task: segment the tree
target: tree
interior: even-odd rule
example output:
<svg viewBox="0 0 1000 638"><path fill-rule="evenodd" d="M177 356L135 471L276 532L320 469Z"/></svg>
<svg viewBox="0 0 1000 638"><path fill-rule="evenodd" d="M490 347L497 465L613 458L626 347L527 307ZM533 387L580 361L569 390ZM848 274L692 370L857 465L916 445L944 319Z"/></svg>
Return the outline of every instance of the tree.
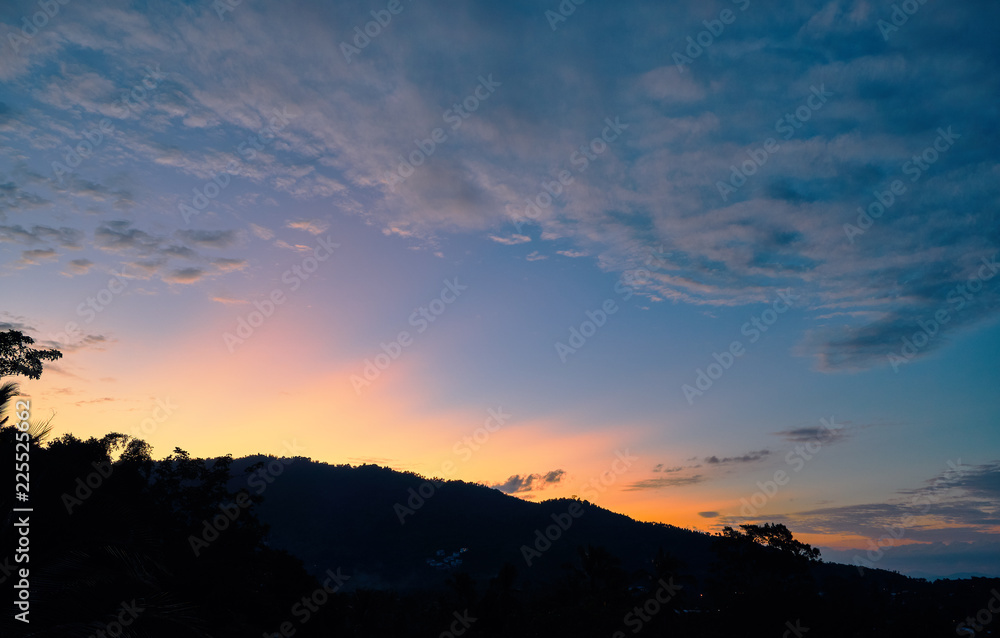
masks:
<svg viewBox="0 0 1000 638"><path fill-rule="evenodd" d="M43 361L53 361L62 357L62 353L54 349L43 350L29 347L35 342L32 338L16 330L8 330L0 334L0 377L19 375L26 376L30 379L39 379L42 372Z"/></svg>
<svg viewBox="0 0 1000 638"><path fill-rule="evenodd" d="M820 550L794 539L790 530L782 524L765 523L764 525L748 524L739 525L745 532L741 532L728 526L724 528L721 536L737 542L748 542L780 550L788 554L816 561L820 559Z"/></svg>

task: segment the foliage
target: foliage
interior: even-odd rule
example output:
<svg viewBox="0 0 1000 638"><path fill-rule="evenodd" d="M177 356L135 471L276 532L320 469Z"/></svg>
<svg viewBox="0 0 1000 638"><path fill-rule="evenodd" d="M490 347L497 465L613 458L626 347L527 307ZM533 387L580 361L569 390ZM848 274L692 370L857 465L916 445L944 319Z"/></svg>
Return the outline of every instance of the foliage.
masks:
<svg viewBox="0 0 1000 638"><path fill-rule="evenodd" d="M35 342L32 338L16 330L8 330L0 333L0 377L21 375L33 379L39 379L42 372L43 361L53 361L62 357L62 353L54 349L37 349L29 347Z"/></svg>
<svg viewBox="0 0 1000 638"><path fill-rule="evenodd" d="M777 524L765 523L764 525L752 524L744 524L739 526L743 531L736 530L729 526L724 527L721 536L737 543L751 543L779 550L788 554L810 560L820 560L820 550L794 539L790 530L783 524Z"/></svg>

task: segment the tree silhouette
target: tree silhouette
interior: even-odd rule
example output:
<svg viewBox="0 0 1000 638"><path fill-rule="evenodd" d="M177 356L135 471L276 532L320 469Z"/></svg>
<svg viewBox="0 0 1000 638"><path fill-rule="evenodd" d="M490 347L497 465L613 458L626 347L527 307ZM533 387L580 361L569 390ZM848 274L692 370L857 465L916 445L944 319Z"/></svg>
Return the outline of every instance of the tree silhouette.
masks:
<svg viewBox="0 0 1000 638"><path fill-rule="evenodd" d="M30 379L39 379L42 372L43 361L53 361L62 357L62 353L54 349L41 350L29 347L35 342L32 338L16 330L8 330L0 334L0 377L20 375L26 376Z"/></svg>
<svg viewBox="0 0 1000 638"><path fill-rule="evenodd" d="M794 539L790 530L782 524L765 523L764 525L750 524L739 525L744 531L740 532L728 526L723 528L722 536L735 542L745 542L773 548L792 555L812 560L820 560L820 550Z"/></svg>

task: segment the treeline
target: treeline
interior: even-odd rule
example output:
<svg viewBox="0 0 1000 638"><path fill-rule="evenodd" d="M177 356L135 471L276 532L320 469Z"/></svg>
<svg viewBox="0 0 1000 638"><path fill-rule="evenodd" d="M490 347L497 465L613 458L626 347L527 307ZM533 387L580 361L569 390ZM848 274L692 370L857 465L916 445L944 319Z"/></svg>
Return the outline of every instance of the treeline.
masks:
<svg viewBox="0 0 1000 638"><path fill-rule="evenodd" d="M359 588L351 572L330 564L310 575L298 559L269 545L268 529L257 515L262 497L251 490L233 491L232 458L194 459L178 448L164 460L154 461L145 442L120 434L82 440L68 434L46 443L33 433L31 463L31 624L13 621L15 609L4 616L2 636L114 636L178 636L252 637L276 634L290 636L706 636L950 636L965 617L975 616L999 581L976 580L927 582L871 570L862 577L855 568L820 563L817 551L795 540L782 525L744 526L713 538L711 566L701 570L667 547L651 556L644 569L625 569L614 555L600 546L580 545L555 579L539 580L534 571L511 561L485 577L456 569L443 581L398 591ZM0 430L0 446L6 458L13 457L17 430L8 425ZM3 526L3 548L11 552L17 541L13 525ZM2 510L12 522L17 503L5 493ZM0 575L12 586L18 575L3 568ZM244 474L261 470L260 462L246 467Z"/></svg>

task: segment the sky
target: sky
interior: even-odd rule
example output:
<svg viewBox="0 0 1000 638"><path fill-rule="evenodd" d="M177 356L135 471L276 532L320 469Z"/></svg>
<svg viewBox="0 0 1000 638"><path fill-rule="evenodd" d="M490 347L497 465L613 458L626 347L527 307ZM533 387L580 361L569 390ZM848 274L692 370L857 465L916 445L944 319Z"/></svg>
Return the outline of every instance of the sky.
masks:
<svg viewBox="0 0 1000 638"><path fill-rule="evenodd" d="M160 458L179 446L195 455L299 454L330 463L373 463L432 476L482 483L532 501L576 495L634 518L708 531L747 522L780 521L832 559L930 576L969 572L1000 576L1000 372L999 181L997 4L874 1L528 2L250 0L9 2L0 5L0 329L19 329L65 356L21 388L59 433L87 437L118 430L145 439Z"/></svg>

